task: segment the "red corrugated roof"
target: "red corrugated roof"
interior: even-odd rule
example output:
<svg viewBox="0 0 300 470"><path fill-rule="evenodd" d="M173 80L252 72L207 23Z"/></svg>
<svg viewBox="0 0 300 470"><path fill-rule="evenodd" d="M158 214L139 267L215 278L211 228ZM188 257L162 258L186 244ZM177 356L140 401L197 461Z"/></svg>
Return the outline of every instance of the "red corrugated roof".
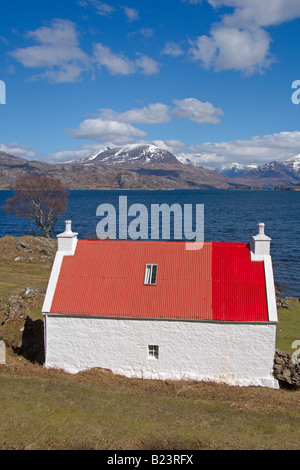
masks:
<svg viewBox="0 0 300 470"><path fill-rule="evenodd" d="M264 262L251 262L249 244L235 243L213 243L212 271L212 302L213 316L214 320L235 321L268 321L268 312L264 268Z"/></svg>
<svg viewBox="0 0 300 470"><path fill-rule="evenodd" d="M268 321L268 316L263 262L251 262L248 244L228 243L204 243L202 250L186 250L184 242L138 241L91 241L79 240L74 256L65 256L63 260L50 312L55 313L115 317L200 320L243 321ZM144 285L145 264L158 264L156 286Z"/></svg>

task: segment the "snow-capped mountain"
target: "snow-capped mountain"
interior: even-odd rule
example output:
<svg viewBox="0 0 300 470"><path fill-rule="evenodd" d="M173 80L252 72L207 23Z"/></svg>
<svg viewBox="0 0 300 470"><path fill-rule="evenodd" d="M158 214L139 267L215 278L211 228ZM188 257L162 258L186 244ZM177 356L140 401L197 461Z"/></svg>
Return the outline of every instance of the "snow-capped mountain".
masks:
<svg viewBox="0 0 300 470"><path fill-rule="evenodd" d="M300 155L298 155L294 157L287 160L281 163L284 165L291 171L298 173L300 172Z"/></svg>
<svg viewBox="0 0 300 470"><path fill-rule="evenodd" d="M236 180L240 183L245 184L254 184L259 186L272 188L281 185L292 185L300 182L300 154L294 157L284 161L273 161L260 166L247 172L237 176Z"/></svg>
<svg viewBox="0 0 300 470"><path fill-rule="evenodd" d="M232 178L247 172L247 171L254 170L258 168L258 164L242 164L235 162L227 164L221 166L221 167L216 169L219 173L223 174Z"/></svg>
<svg viewBox="0 0 300 470"><path fill-rule="evenodd" d="M251 171L251 174L260 173L260 174L264 173L265 175L270 174L278 174L283 172L285 173L289 173L292 175L300 176L300 155L295 157L294 157L284 161L273 161L269 163L259 166Z"/></svg>
<svg viewBox="0 0 300 470"><path fill-rule="evenodd" d="M109 148L93 154L89 157L83 159L81 162L86 165L90 164L97 165L127 165L162 164L178 164L178 161L174 155L169 152L154 145L144 144L131 144L121 147Z"/></svg>

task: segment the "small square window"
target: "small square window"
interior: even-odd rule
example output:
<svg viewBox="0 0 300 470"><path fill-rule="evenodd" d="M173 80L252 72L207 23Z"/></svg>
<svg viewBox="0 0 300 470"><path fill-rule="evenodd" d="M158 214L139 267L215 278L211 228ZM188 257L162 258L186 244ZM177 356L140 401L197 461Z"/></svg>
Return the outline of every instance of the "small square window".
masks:
<svg viewBox="0 0 300 470"><path fill-rule="evenodd" d="M157 345L148 345L148 354L149 358L153 358L158 359L159 357L159 346Z"/></svg>
<svg viewBox="0 0 300 470"><path fill-rule="evenodd" d="M147 264L145 270L144 284L147 285L156 285L157 273L157 265L155 264Z"/></svg>

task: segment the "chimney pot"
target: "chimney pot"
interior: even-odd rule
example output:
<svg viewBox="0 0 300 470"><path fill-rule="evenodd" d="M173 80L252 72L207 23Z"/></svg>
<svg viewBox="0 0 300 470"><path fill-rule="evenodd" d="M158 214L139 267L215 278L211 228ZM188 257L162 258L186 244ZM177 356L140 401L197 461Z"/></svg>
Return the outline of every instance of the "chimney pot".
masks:
<svg viewBox="0 0 300 470"><path fill-rule="evenodd" d="M258 223L258 234L261 235L266 235L264 234L264 230L265 224L263 223Z"/></svg>
<svg viewBox="0 0 300 470"><path fill-rule="evenodd" d="M66 220L65 223L65 232L70 233L72 232L71 225L71 220Z"/></svg>

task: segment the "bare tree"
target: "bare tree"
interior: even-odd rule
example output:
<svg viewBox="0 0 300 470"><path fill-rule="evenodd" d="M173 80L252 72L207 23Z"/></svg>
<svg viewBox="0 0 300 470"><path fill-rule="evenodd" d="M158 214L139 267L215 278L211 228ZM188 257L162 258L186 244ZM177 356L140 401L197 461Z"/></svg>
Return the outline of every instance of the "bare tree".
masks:
<svg viewBox="0 0 300 470"><path fill-rule="evenodd" d="M14 214L18 217L22 217L27 219L34 223L37 229L35 234L41 234L47 238L53 237L54 233L55 225L59 216L67 210L68 198L68 193L59 179L52 178L48 176L27 175L26 177L17 177L15 184L13 197L6 200L5 205L1 208L7 213Z"/></svg>

